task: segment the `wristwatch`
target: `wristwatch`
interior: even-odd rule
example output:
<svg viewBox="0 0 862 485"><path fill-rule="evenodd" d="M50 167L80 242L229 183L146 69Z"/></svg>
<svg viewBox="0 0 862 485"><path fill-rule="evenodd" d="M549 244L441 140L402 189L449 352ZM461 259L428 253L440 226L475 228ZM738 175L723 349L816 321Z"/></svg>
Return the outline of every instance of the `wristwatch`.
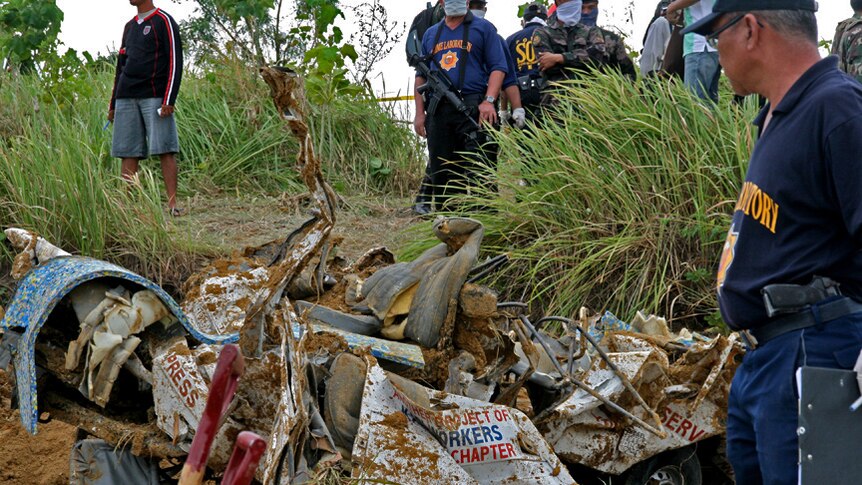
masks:
<svg viewBox="0 0 862 485"><path fill-rule="evenodd" d="M486 96L484 99L484 101L494 104L496 100L496 98L492 96Z"/></svg>

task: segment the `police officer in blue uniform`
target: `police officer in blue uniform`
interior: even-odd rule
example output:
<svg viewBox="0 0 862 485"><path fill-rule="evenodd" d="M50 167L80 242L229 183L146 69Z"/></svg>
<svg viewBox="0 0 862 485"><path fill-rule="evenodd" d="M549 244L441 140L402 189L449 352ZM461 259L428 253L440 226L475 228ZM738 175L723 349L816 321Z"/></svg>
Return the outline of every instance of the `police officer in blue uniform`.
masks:
<svg viewBox="0 0 862 485"><path fill-rule="evenodd" d="M484 126L498 123L495 103L500 93L507 69L506 57L494 25L469 13L467 0L444 0L445 19L427 30L422 41L423 54L430 54L429 68L434 71L443 71L470 110L470 116ZM430 168L436 209L441 211L452 194L465 192L469 186L479 185L476 179L481 170L471 158L481 158L483 145L488 140L484 130L476 130L470 120L447 100L440 102L435 112L426 114L424 100L417 89L416 93L414 128L418 135L428 138ZM417 74L415 88L425 84L426 80ZM464 153L474 154L465 158Z"/></svg>
<svg viewBox="0 0 862 485"><path fill-rule="evenodd" d="M528 120L533 119L539 108L541 97L541 75L538 59L535 52L532 41L533 34L536 29L545 25L548 18L547 7L537 4L530 4L524 11L522 23L523 29L513 34L506 39L508 49L515 63L518 81L520 86L521 103L526 112Z"/></svg>
<svg viewBox="0 0 862 485"><path fill-rule="evenodd" d="M702 34L719 52L721 64L737 95L760 94L769 100L754 122L759 134L724 247L717 280L720 309L727 324L739 333L749 349L731 384L727 424L727 453L739 485L798 483L798 404L795 374L800 366L852 369L862 348L862 219L862 86L838 71L836 58L819 58L815 0L716 0L712 14L682 31Z"/></svg>

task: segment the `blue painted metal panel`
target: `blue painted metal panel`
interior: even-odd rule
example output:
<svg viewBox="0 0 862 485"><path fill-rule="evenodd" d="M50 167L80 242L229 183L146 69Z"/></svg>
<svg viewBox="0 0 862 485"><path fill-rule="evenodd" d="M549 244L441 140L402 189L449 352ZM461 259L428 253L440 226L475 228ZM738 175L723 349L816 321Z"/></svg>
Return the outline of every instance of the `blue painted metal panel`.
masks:
<svg viewBox="0 0 862 485"><path fill-rule="evenodd" d="M194 328L173 298L157 285L151 281L123 268L104 261L78 256L68 256L53 259L32 269L20 280L15 296L7 308L5 316L0 324L0 328L8 329L19 328L25 330L15 350L14 361L21 418L24 426L32 435L36 433L38 417L35 360L35 344L40 330L55 307L68 293L81 284L100 278L117 278L134 283L154 292L194 339L210 344L223 344L235 342L240 338L238 334L219 336L207 335Z"/></svg>

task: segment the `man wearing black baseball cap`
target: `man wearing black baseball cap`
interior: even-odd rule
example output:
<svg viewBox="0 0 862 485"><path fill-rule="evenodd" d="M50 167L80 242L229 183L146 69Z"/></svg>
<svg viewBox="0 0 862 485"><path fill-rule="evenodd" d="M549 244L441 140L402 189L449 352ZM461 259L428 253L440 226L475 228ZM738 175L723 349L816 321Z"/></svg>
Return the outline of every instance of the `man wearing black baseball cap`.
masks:
<svg viewBox="0 0 862 485"><path fill-rule="evenodd" d="M720 262L717 283L719 305L726 324L738 332L749 349L733 380L728 405L727 450L738 484L789 484L798 482L798 406L795 372L804 366L851 370L862 349L862 218L862 86L837 70L837 58L820 59L814 0L716 0L713 13L684 30L703 34L711 45L717 46L724 71L738 95L757 93L769 100L754 122L759 132Z"/></svg>

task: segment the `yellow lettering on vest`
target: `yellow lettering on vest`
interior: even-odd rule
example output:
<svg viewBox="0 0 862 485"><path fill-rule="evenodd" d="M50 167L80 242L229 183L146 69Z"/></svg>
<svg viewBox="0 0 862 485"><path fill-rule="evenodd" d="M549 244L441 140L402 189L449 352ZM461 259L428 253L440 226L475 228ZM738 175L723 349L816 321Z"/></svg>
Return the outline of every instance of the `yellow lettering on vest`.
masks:
<svg viewBox="0 0 862 485"><path fill-rule="evenodd" d="M764 204L763 199L763 195L762 191L758 189L755 193L751 205L751 216L756 220L760 220L763 209Z"/></svg>
<svg viewBox="0 0 862 485"><path fill-rule="evenodd" d="M537 61L534 47L531 39L525 38L516 43L517 63L519 69L523 69L534 65Z"/></svg>
<svg viewBox="0 0 862 485"><path fill-rule="evenodd" d="M523 41L517 43L515 47L516 52L517 56L517 64L519 68L523 68L526 64L526 59L528 54L526 50L526 45Z"/></svg>
<svg viewBox="0 0 862 485"><path fill-rule="evenodd" d="M751 217L774 234L776 233L777 223L779 216L779 205L768 194L763 191L756 185L750 182L745 182L733 212L741 211L747 216Z"/></svg>
<svg viewBox="0 0 862 485"><path fill-rule="evenodd" d="M771 220L771 226L769 227L770 231L774 234L776 233L776 229L779 213L779 206L778 204L773 202L773 214Z"/></svg>
<svg viewBox="0 0 862 485"><path fill-rule="evenodd" d="M748 214L748 203L749 203L752 191L751 189L752 187L750 183L746 182L743 187L742 193L736 208L735 211L742 211Z"/></svg>
<svg viewBox="0 0 862 485"><path fill-rule="evenodd" d="M750 215L751 205L753 197L755 191L752 184L747 187L747 191L746 198L744 204L743 211L746 215Z"/></svg>
<svg viewBox="0 0 862 485"><path fill-rule="evenodd" d="M773 200L767 195L763 193L763 208L761 218L760 216L759 221L764 227L769 228L771 227L771 223Z"/></svg>
<svg viewBox="0 0 862 485"><path fill-rule="evenodd" d="M462 49L463 44L463 40L452 40L448 41L440 42L433 48L433 54L435 55L440 52L444 50ZM471 52L473 47L472 43L468 42L467 45L467 52Z"/></svg>

